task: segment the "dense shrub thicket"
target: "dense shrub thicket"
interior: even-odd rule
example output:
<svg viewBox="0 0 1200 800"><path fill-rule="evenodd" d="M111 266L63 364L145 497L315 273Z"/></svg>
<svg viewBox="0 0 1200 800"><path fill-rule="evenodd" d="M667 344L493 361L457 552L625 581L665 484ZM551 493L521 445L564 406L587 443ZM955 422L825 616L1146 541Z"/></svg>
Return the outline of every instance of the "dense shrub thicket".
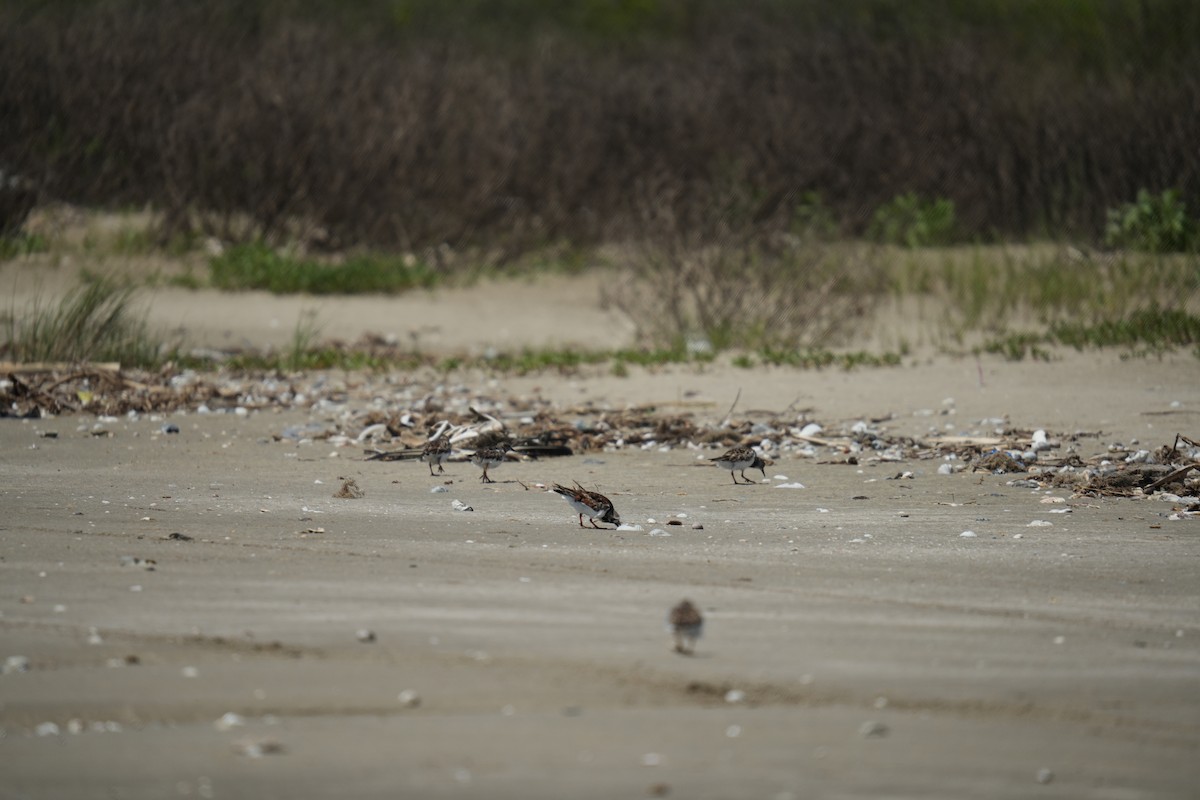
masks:
<svg viewBox="0 0 1200 800"><path fill-rule="evenodd" d="M868 234L880 208L904 196L952 203L954 236L969 238L1052 236L1101 240L1108 209L1132 200L1140 190L1175 190L1191 210L1200 207L1200 6L1189 0L761 0L735 3L718 0L496 0L492 2L277 0L9 2L0 6L0 172L32 181L42 198L103 205L153 204L175 228L203 229L233 238L308 236L335 246L417 249L449 242L518 252L556 240L582 244L684 230L788 230L814 208L842 235Z"/></svg>

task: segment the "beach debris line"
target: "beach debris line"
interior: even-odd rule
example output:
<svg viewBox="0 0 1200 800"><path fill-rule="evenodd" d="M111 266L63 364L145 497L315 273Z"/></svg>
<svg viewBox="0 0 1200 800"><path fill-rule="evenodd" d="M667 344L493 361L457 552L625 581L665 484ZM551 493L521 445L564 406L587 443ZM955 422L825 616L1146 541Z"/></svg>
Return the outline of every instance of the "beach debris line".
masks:
<svg viewBox="0 0 1200 800"><path fill-rule="evenodd" d="M945 426L931 426L925 435L900 435L888 429L897 415L818 422L809 417L810 410L790 408L778 412L729 410L676 402L612 408L596 402L577 404L551 402L537 391L521 396L504 394L501 385L467 386L431 369L402 377L313 371L290 374L277 373L120 370L116 365L37 365L40 369L0 370L0 417L42 418L85 413L108 422L94 430L105 437L124 435L118 425L150 414L158 436L173 425L186 435L183 418L192 414L232 414L242 418L261 410L306 410L313 416L307 424L290 424L273 438L299 447L322 440L339 448L363 445L367 461L418 460L434 434L445 435L451 443L451 455L426 467L435 473L444 463L469 460L481 450L508 442L504 461L623 450L689 450L697 454L697 463L709 467L733 448L749 448L764 462L806 458L817 464L869 465L939 461L936 473L950 477L967 470L1024 475L1035 486L1070 489L1077 495L1119 497L1174 496L1190 514L1200 493L1200 444L1180 432L1170 444L1103 442L1103 432L1017 428L1005 417L975 420L950 433ZM939 416L937 409L914 410L912 417ZM913 468L915 480L928 472Z"/></svg>

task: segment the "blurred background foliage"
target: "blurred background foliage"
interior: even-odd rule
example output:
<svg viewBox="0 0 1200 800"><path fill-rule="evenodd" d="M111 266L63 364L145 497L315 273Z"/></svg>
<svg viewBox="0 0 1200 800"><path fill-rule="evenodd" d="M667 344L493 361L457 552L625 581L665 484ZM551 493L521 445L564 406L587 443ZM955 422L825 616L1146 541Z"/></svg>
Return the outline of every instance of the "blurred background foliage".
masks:
<svg viewBox="0 0 1200 800"><path fill-rule="evenodd" d="M505 257L564 242L577 246L733 229L767 237L796 229L798 219L820 219L823 236L880 238L901 245L1052 239L1112 243L1110 212L1146 193L1167 193L1194 217L1200 198L1200 5L1189 0L610 0L361 0L222 0L163 2L124 0L9 0L0 7L0 173L44 199L107 207L150 206L163 213L165 237L187 230L235 241L296 241L332 249L359 246L410 252L441 245L485 246Z"/></svg>

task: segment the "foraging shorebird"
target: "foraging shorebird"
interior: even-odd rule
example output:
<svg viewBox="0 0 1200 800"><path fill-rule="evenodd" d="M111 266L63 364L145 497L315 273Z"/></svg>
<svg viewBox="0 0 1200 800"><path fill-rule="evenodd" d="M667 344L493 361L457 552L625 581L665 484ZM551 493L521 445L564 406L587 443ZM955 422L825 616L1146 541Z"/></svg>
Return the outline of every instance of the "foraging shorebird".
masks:
<svg viewBox="0 0 1200 800"><path fill-rule="evenodd" d="M447 420L443 420L428 442L424 445L420 457L420 461L428 463L431 476L435 475L432 466L437 465L439 474L444 474L443 462L448 459L452 452L452 445L446 431L452 424Z"/></svg>
<svg viewBox="0 0 1200 800"><path fill-rule="evenodd" d="M505 462L507 452L512 449L511 442L505 441L495 446L482 447L476 450L471 459L474 464L481 467L483 471L480 480L484 483L490 483L495 482L488 476L488 469L496 467Z"/></svg>
<svg viewBox="0 0 1200 800"><path fill-rule="evenodd" d="M581 528L585 527L582 521L584 516L588 517L593 528L601 529L596 523L596 519L619 526L621 524L619 515L616 511L611 500L602 494L584 489L577 481L574 487L566 487L555 483L553 491L563 497L579 515L579 524Z"/></svg>
<svg viewBox="0 0 1200 800"><path fill-rule="evenodd" d="M760 469L765 479L765 466L769 463L759 456L752 448L744 446L732 448L722 455L708 460L723 469L730 471L734 484L744 483L755 486L755 482L747 478L744 474L745 468L753 468ZM740 470L743 481L739 482L734 474L734 470Z"/></svg>

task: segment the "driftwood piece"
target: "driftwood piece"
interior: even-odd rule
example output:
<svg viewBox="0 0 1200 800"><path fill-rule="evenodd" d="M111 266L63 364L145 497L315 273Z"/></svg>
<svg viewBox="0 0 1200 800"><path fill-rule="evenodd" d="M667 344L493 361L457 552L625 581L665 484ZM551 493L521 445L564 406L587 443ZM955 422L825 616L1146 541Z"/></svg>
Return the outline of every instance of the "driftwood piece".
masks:
<svg viewBox="0 0 1200 800"><path fill-rule="evenodd" d="M1151 492L1184 476L1193 469L1197 469L1200 465L1194 464L1189 464L1174 470L1163 477L1147 485L1144 489L1145 492Z"/></svg>

